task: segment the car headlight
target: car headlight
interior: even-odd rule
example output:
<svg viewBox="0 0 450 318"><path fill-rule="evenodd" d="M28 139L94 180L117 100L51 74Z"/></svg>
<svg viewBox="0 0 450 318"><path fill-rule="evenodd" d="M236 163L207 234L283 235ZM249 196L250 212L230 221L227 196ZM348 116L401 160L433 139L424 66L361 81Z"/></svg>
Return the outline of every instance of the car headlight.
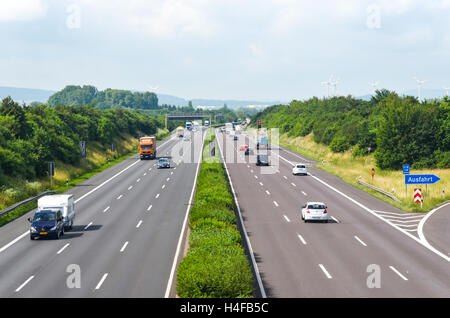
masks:
<svg viewBox="0 0 450 318"><path fill-rule="evenodd" d="M38 231L33 227L30 227L31 232L35 233L36 232Z"/></svg>

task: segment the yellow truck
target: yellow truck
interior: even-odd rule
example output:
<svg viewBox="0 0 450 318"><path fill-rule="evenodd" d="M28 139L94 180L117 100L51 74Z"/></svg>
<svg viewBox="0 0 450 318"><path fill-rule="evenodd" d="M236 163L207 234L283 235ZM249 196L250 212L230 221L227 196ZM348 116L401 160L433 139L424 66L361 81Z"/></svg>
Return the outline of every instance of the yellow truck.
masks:
<svg viewBox="0 0 450 318"><path fill-rule="evenodd" d="M176 135L181 138L184 136L184 128L182 126L178 126L180 127L177 127L176 131Z"/></svg>

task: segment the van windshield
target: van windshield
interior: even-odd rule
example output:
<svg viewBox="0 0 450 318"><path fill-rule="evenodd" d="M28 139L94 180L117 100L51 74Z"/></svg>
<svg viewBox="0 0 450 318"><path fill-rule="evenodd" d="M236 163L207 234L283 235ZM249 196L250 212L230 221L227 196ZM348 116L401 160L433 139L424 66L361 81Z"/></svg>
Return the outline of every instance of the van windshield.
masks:
<svg viewBox="0 0 450 318"><path fill-rule="evenodd" d="M303 165L297 165L297 168L307 168Z"/></svg>
<svg viewBox="0 0 450 318"><path fill-rule="evenodd" d="M33 222L40 222L55 221L56 219L56 214L55 212L47 211L44 211L37 213L34 215Z"/></svg>
<svg viewBox="0 0 450 318"><path fill-rule="evenodd" d="M141 149L152 149L153 147L153 145L143 145L142 144Z"/></svg>

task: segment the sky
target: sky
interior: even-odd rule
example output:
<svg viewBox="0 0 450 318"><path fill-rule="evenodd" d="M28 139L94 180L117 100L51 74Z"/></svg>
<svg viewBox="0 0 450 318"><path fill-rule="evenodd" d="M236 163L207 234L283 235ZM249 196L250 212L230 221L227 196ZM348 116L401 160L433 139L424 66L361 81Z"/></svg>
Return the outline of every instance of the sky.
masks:
<svg viewBox="0 0 450 318"><path fill-rule="evenodd" d="M423 88L442 89L450 84L450 0L296 0L33 0L0 0L0 86L5 86L59 90L68 85L93 85L100 89L113 88L156 92L187 98L203 98L272 101L285 101L327 95L327 86L322 84L332 75L339 80L336 94L360 96L373 92L369 82L379 82L378 88L386 88L400 92L417 87L413 77L428 81Z"/></svg>

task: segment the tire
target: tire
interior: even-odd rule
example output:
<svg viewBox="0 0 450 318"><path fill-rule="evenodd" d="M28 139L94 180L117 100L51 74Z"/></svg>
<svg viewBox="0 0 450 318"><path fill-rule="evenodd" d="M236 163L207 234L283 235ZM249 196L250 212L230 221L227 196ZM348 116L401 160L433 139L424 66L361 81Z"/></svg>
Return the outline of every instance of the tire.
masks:
<svg viewBox="0 0 450 318"><path fill-rule="evenodd" d="M30 240L33 241L34 241L34 237L30 235Z"/></svg>

